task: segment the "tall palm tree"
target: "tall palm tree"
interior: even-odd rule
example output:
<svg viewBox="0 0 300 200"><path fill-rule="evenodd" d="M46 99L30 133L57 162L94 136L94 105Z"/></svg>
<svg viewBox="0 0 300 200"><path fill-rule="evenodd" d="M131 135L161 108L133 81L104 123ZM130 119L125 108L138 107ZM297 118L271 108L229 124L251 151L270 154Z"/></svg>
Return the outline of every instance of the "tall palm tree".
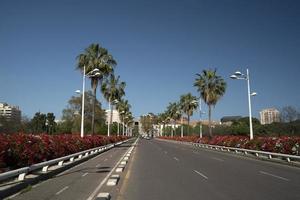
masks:
<svg viewBox="0 0 300 200"><path fill-rule="evenodd" d="M109 102L110 106L110 124L112 124L112 119L114 106L116 102L120 101L121 99L125 94L125 89L126 83L124 82L120 82L120 77L119 75L116 79L115 75L111 74L109 79L106 80L102 85L101 90L106 100Z"/></svg>
<svg viewBox="0 0 300 200"><path fill-rule="evenodd" d="M197 87L198 92L199 92L201 97L208 106L209 110L209 136L212 137L211 115L212 113L212 106L215 106L220 98L225 94L226 88L226 83L222 77L216 74L216 69L214 70L204 70L203 69L202 74L196 74L197 76L195 80L194 86Z"/></svg>
<svg viewBox="0 0 300 200"><path fill-rule="evenodd" d="M100 74L99 76L89 76L89 77L91 81L91 85L93 92L94 97L93 101L92 112L92 117L91 130L93 135L94 133L95 109L96 96L96 92L98 84L102 84L104 78L108 76L109 74L113 73L113 69L116 65L117 64L112 55L110 55L106 49L102 47L98 44L92 44L87 48L85 49L84 53L80 54L77 58L77 69L78 69L83 72L85 67L86 71L85 69L86 74L88 74L95 69L98 69Z"/></svg>
<svg viewBox="0 0 300 200"><path fill-rule="evenodd" d="M130 111L129 111L131 107L131 106L128 102L128 100L120 99L116 106L116 107L119 113L120 119L121 117L120 121L121 119L123 126L122 132L123 130L123 136L124 134L124 124L125 118Z"/></svg>
<svg viewBox="0 0 300 200"><path fill-rule="evenodd" d="M176 129L176 120L180 119L181 116L179 108L179 103L176 102L172 103L170 102L167 108L167 111L166 111L169 118L173 121L174 125L173 129L172 130L172 136L173 136Z"/></svg>
<svg viewBox="0 0 300 200"><path fill-rule="evenodd" d="M157 118L157 122L158 124L162 124L163 126L161 134L161 136L165 136L165 125L167 122L168 117L167 112L162 112L164 113L159 113Z"/></svg>
<svg viewBox="0 0 300 200"><path fill-rule="evenodd" d="M188 125L188 129L187 133L189 136L189 130L190 130L189 126L190 122L190 118L193 114L194 110L197 109L198 105L198 103L197 98L190 93L188 93L186 94L181 96L180 99L180 106L182 111L187 115Z"/></svg>
<svg viewBox="0 0 300 200"><path fill-rule="evenodd" d="M126 134L125 132L126 136L128 136L128 126L132 121L133 123L133 119L134 119L131 112L127 112L125 113L124 122L122 123L126 124Z"/></svg>

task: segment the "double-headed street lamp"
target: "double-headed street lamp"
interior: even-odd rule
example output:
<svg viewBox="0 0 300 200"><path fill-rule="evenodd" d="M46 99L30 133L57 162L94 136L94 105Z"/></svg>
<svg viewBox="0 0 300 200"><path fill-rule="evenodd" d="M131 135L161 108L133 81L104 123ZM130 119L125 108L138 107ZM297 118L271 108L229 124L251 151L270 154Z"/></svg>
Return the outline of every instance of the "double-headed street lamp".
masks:
<svg viewBox="0 0 300 200"><path fill-rule="evenodd" d="M254 96L258 94L255 92L251 92L250 87L250 80L249 71L250 70L246 69L246 75L240 72L241 71L236 71L235 73L230 76L230 78L240 80L245 80L247 81L248 95L248 101L249 113L249 117L250 133L250 140L254 139L253 138L253 134L252 117L251 100L251 96Z"/></svg>
<svg viewBox="0 0 300 200"><path fill-rule="evenodd" d="M80 136L83 137L84 137L84 109L85 93L85 78L86 76L91 77L99 77L101 75L99 71L100 70L96 68L89 72L90 73L85 74L86 72L85 66L84 65L83 74L83 79L82 96L82 107L81 111L82 109L81 120L81 131ZM79 90L74 91L79 94L82 92Z"/></svg>

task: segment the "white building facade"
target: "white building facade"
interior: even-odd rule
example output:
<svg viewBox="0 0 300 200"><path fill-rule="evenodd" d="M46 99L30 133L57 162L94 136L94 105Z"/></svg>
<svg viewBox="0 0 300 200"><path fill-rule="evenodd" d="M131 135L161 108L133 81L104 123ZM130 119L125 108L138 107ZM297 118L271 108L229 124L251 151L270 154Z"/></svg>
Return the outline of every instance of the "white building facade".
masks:
<svg viewBox="0 0 300 200"><path fill-rule="evenodd" d="M0 116L2 116L9 120L12 120L16 122L20 122L21 118L21 111L18 106L9 105L6 103L0 103Z"/></svg>
<svg viewBox="0 0 300 200"><path fill-rule="evenodd" d="M269 109L264 109L261 111L260 112L260 121L262 125L266 124L270 124L274 122L280 122L280 113L277 109L273 108L267 108Z"/></svg>
<svg viewBox="0 0 300 200"><path fill-rule="evenodd" d="M121 123L121 118L120 120L119 112L117 110L113 110L112 113L112 122ZM106 123L110 122L111 114L111 110L106 110Z"/></svg>

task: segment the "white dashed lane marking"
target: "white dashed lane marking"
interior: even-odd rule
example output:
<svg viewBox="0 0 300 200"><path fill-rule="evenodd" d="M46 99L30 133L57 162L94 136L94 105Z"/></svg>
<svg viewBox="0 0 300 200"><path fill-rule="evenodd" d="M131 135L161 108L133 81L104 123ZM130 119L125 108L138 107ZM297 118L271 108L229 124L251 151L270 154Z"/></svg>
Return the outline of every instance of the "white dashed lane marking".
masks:
<svg viewBox="0 0 300 200"><path fill-rule="evenodd" d="M69 186L67 186L61 189L61 190L56 193L56 195L62 194L61 193L69 188Z"/></svg>
<svg viewBox="0 0 300 200"><path fill-rule="evenodd" d="M209 178L200 172L196 170L193 170L194 172L206 179L207 179Z"/></svg>
<svg viewBox="0 0 300 200"><path fill-rule="evenodd" d="M87 175L89 173L85 173L81 176L83 177Z"/></svg>
<svg viewBox="0 0 300 200"><path fill-rule="evenodd" d="M289 179L276 175L266 172L262 171L259 171L260 173L266 175L279 179L286 181L289 181Z"/></svg>

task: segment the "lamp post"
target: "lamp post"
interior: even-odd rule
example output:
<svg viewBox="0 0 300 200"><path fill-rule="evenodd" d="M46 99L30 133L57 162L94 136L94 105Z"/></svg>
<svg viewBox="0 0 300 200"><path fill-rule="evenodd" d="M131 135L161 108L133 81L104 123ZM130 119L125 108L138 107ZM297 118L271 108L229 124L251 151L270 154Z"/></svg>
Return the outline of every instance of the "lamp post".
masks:
<svg viewBox="0 0 300 200"><path fill-rule="evenodd" d="M121 115L125 113L125 111L121 111L119 114L119 121L121 120L120 118L120 114ZM120 127L119 123L120 124L118 121L118 136L120 133L120 128L119 125ZM123 116L123 118L124 118L124 117ZM124 130L124 127L123 128ZM124 135L124 134L123 133L123 135Z"/></svg>
<svg viewBox="0 0 300 200"><path fill-rule="evenodd" d="M113 105L110 104L114 104L120 102L116 99L112 101L109 99L109 116L111 116L107 119L110 119L108 121L108 125L107 136L110 136L110 121L114 122L113 121L113 110L110 108L113 108Z"/></svg>
<svg viewBox="0 0 300 200"><path fill-rule="evenodd" d="M251 96L254 96L258 94L255 92L251 92L250 87L250 80L249 71L250 70L246 69L246 75L241 73L240 71L236 71L235 73L230 76L230 78L240 80L246 80L247 82L248 96L248 100L249 116L250 133L250 140L254 139L253 138L253 132L252 119L252 115L251 100Z"/></svg>
<svg viewBox="0 0 300 200"><path fill-rule="evenodd" d="M86 69L84 65L83 72L83 78L82 95L82 107L81 111L82 109L81 118L81 129L80 136L83 137L84 137L84 111L85 95L85 78L86 76L91 77L97 77L101 75L99 71L100 70L96 68L91 71L90 72L86 74ZM75 92L79 94L81 93L80 90L76 90Z"/></svg>
<svg viewBox="0 0 300 200"><path fill-rule="evenodd" d="M124 131L125 127L125 119L129 118L127 117L129 116L124 117L123 115L123 137L125 133ZM127 132L127 126L126 128L126 134Z"/></svg>
<svg viewBox="0 0 300 200"><path fill-rule="evenodd" d="M200 96L199 101L199 135L201 139L203 137L202 128L202 114L206 113L204 112L202 112L202 101Z"/></svg>

